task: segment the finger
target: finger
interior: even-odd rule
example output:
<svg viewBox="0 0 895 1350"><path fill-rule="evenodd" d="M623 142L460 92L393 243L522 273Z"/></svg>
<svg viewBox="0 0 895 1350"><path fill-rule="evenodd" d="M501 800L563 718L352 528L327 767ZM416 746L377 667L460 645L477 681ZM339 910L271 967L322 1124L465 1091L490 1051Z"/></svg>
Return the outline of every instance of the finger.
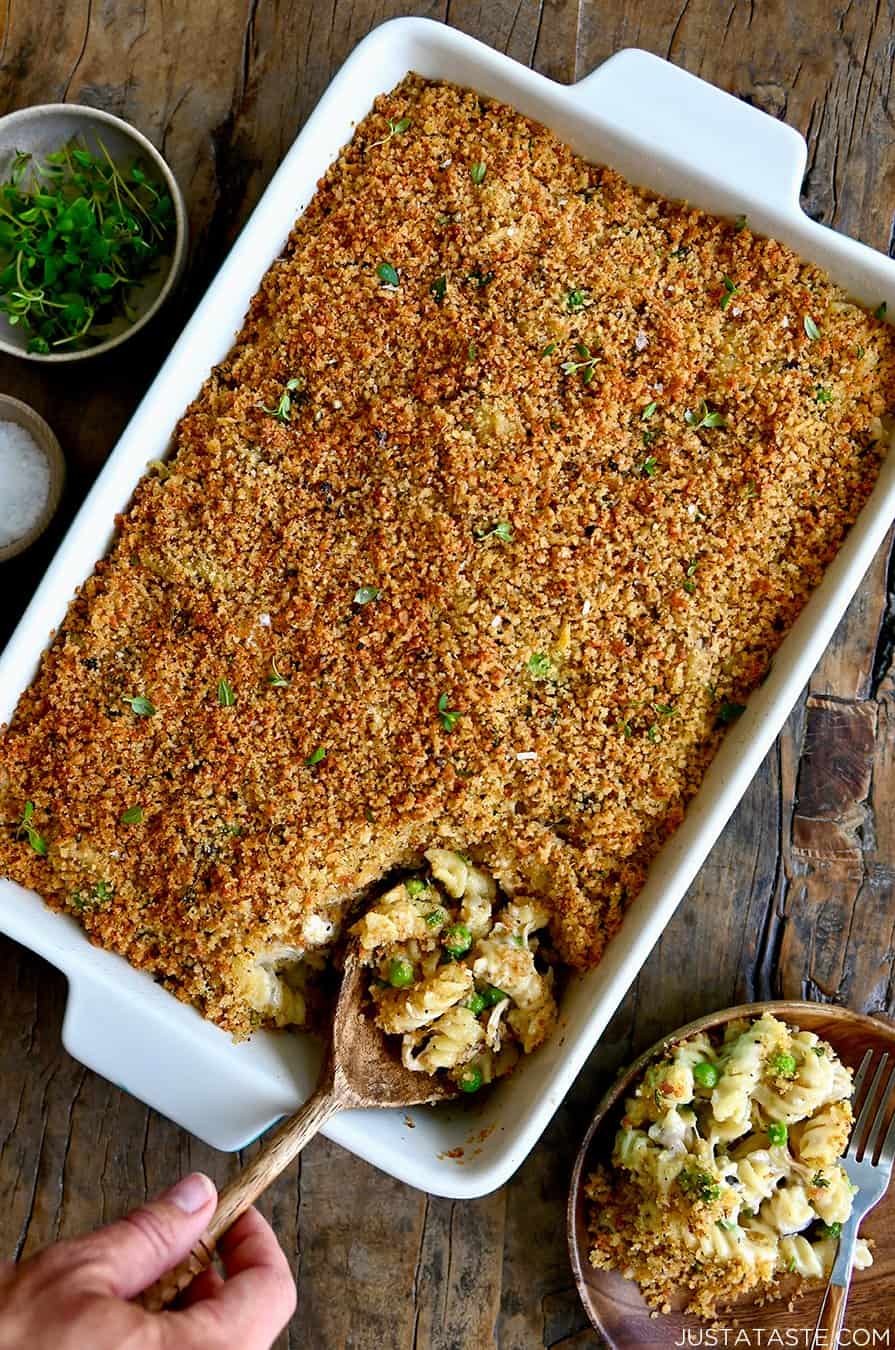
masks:
<svg viewBox="0 0 895 1350"><path fill-rule="evenodd" d="M116 1222L69 1244L69 1249L79 1263L93 1270L99 1289L127 1300L142 1291L185 1258L206 1227L212 1215L217 1196L213 1182L204 1174L194 1173L182 1179L171 1190Z"/></svg>
<svg viewBox="0 0 895 1350"><path fill-rule="evenodd" d="M224 1283L223 1279L216 1269L209 1267L198 1274L180 1296L176 1306L183 1309L213 1297L220 1291Z"/></svg>
<svg viewBox="0 0 895 1350"><path fill-rule="evenodd" d="M171 1346L201 1346L206 1350L237 1345L246 1350L266 1350L290 1319L296 1307L296 1291L290 1268L271 1228L256 1210L251 1209L244 1214L221 1240L217 1248L228 1277L213 1296L194 1303L185 1311L171 1315L167 1329Z"/></svg>

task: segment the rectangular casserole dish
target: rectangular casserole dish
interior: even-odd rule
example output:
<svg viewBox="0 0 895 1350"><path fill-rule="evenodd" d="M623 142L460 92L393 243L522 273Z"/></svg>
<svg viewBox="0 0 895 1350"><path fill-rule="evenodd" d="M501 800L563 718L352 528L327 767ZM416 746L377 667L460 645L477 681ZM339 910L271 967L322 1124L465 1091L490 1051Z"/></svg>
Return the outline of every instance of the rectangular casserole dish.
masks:
<svg viewBox="0 0 895 1350"><path fill-rule="evenodd" d="M451 29L427 20L405 19L382 25L359 46L333 82L285 159L225 263L132 419L62 544L0 661L0 721L6 721L33 675L50 631L64 616L75 583L85 579L109 544L115 514L124 509L148 461L165 455L174 427L212 366L224 357L263 275L327 167L379 93L392 87L409 71L474 87L545 123L588 160L611 166L639 185L730 218L745 212L754 231L773 236L824 270L862 304L895 306L895 262L806 218L797 198L807 155L798 133L648 53L623 50L576 86L562 87ZM327 1125L327 1135L383 1170L423 1190L455 1198L481 1196L505 1182L530 1151L636 975L768 750L881 542L895 511L895 464L890 457L858 522L777 655L771 675L727 737L682 825L664 849L598 969L570 980L562 1002L560 1029L551 1042L474 1108L417 1111L411 1128L400 1113L350 1113ZM91 946L74 920L49 911L34 893L0 879L0 929L62 969L70 984L62 1038L70 1054L218 1148L238 1149L302 1101L314 1081L320 1050L308 1036L263 1033L240 1045L117 956ZM480 1139L458 1163L474 1132Z"/></svg>

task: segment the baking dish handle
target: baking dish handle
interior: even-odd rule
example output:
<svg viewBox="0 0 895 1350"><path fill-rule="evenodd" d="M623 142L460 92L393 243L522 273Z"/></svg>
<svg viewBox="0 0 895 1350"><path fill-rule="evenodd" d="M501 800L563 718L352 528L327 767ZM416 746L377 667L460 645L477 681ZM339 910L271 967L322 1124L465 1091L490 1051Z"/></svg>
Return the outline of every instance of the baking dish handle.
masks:
<svg viewBox="0 0 895 1350"><path fill-rule="evenodd" d="M634 48L619 51L584 79L569 88L571 97L629 141L634 139L647 157L672 160L726 191L730 198L757 198L770 208L798 209L799 193L807 161L806 142L796 130L649 52Z"/></svg>

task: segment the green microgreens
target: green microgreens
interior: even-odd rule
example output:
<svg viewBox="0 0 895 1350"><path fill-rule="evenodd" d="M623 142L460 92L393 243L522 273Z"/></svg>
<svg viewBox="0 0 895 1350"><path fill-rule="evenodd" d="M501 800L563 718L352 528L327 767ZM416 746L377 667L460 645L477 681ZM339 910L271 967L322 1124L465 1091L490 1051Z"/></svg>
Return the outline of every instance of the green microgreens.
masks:
<svg viewBox="0 0 895 1350"><path fill-rule="evenodd" d="M121 823L130 825L133 824L138 824L142 822L144 813L141 806L136 805L127 809L121 814L120 819Z"/></svg>
<svg viewBox="0 0 895 1350"><path fill-rule="evenodd" d="M723 274L722 278L723 288L723 293L720 300L720 308L725 311L735 294L737 294L740 288L727 274Z"/></svg>
<svg viewBox="0 0 895 1350"><path fill-rule="evenodd" d="M695 412L687 408L684 414L684 421L691 429L696 430L703 428L724 428L727 424L723 414L717 411L710 411L707 403L704 398Z"/></svg>
<svg viewBox="0 0 895 1350"><path fill-rule="evenodd" d="M369 150L388 143L394 137L402 134L408 130L411 124L411 120L408 116L395 121L389 118L387 123L389 130L386 136L372 143L368 148Z"/></svg>
<svg viewBox="0 0 895 1350"><path fill-rule="evenodd" d="M278 669L275 657L271 661L271 668L267 678L267 683L270 687L277 688L284 688L289 687L290 681Z"/></svg>
<svg viewBox="0 0 895 1350"><path fill-rule="evenodd" d="M85 348L107 335L99 330L116 318L136 319L131 298L169 248L176 227L172 199L134 160L128 168L118 168L101 140L96 155L75 139L40 163L31 154L17 153L9 179L0 186L0 311L28 335L28 351L43 355L62 347Z"/></svg>
<svg viewBox="0 0 895 1350"><path fill-rule="evenodd" d="M874 311L874 317L880 321L884 320L887 312L887 302L883 300Z"/></svg>
<svg viewBox="0 0 895 1350"><path fill-rule="evenodd" d="M513 536L513 526L508 522L499 522L493 526L480 532L476 532L476 538L480 541L484 541L492 537L495 537L504 543L508 543L512 542Z"/></svg>
<svg viewBox="0 0 895 1350"><path fill-rule="evenodd" d="M307 767L312 768L317 766L326 758L327 752L325 747L321 746L317 746L310 755L306 758L305 763Z"/></svg>
<svg viewBox="0 0 895 1350"><path fill-rule="evenodd" d="M381 594L381 588L369 585L365 585L358 588L354 595L354 605L363 606L378 599Z"/></svg>
<svg viewBox="0 0 895 1350"><path fill-rule="evenodd" d="M816 341L820 339L821 333L815 321L810 315L806 315L804 319L804 330L808 338L812 341Z"/></svg>
<svg viewBox="0 0 895 1350"><path fill-rule="evenodd" d="M525 667L534 680L550 680L555 679L556 675L555 669L549 656L543 652L534 652L528 659Z"/></svg>
<svg viewBox="0 0 895 1350"><path fill-rule="evenodd" d="M576 313L588 307L591 303L589 290L582 288L570 288L567 292L566 301L569 312Z"/></svg>
<svg viewBox="0 0 895 1350"><path fill-rule="evenodd" d="M818 385L815 390L815 401L819 404L830 404L833 400L833 394L828 390Z"/></svg>
<svg viewBox="0 0 895 1350"><path fill-rule="evenodd" d="M487 170L487 165L483 162L474 162L470 168L470 177L473 184L477 186L482 184L486 176Z"/></svg>
<svg viewBox="0 0 895 1350"><path fill-rule="evenodd" d="M217 698L218 704L222 707L231 707L235 705L235 695L232 687L227 680L222 678L218 681L217 688Z"/></svg>
<svg viewBox="0 0 895 1350"><path fill-rule="evenodd" d="M376 269L377 274L383 285L394 288L400 285L399 273L391 263L385 262L381 262Z"/></svg>
<svg viewBox="0 0 895 1350"><path fill-rule="evenodd" d="M699 565L698 560L693 560L687 565L683 587L688 594L693 594L696 589L696 584L694 578Z"/></svg>
<svg viewBox="0 0 895 1350"><path fill-rule="evenodd" d="M260 405L261 409L282 423L288 423L291 419L292 408L295 401L293 395L304 390L304 381L298 377L294 377L288 380L276 406Z"/></svg>
<svg viewBox="0 0 895 1350"><path fill-rule="evenodd" d="M447 285L447 280L445 275L440 275L430 286L430 292L437 304L441 304L445 297Z"/></svg>
<svg viewBox="0 0 895 1350"><path fill-rule="evenodd" d="M639 467L638 471L643 477L651 478L655 476L658 471L658 464L655 456L648 456Z"/></svg>
<svg viewBox="0 0 895 1350"><path fill-rule="evenodd" d="M448 694L442 693L439 697L437 703L437 710L444 730L449 733L453 731L457 721L463 714L457 710L450 710L448 707Z"/></svg>
<svg viewBox="0 0 895 1350"><path fill-rule="evenodd" d="M134 714L140 717L149 717L155 715L157 710L155 706L148 697L141 695L126 697L121 701L129 704Z"/></svg>
<svg viewBox="0 0 895 1350"><path fill-rule="evenodd" d="M653 417L657 410L658 406L657 402L654 400L648 403L642 410L640 416L640 421L648 421Z"/></svg>
<svg viewBox="0 0 895 1350"><path fill-rule="evenodd" d="M591 353L590 348L584 343L577 343L575 349L577 354L582 359L578 361L569 361L562 363L561 368L562 372L567 375L581 372L582 383L589 384L593 378L597 357Z"/></svg>
<svg viewBox="0 0 895 1350"><path fill-rule="evenodd" d="M16 831L17 837L25 837L32 850L41 857L46 857L48 851L46 841L33 824L34 806L31 801L27 801L24 807L23 814Z"/></svg>

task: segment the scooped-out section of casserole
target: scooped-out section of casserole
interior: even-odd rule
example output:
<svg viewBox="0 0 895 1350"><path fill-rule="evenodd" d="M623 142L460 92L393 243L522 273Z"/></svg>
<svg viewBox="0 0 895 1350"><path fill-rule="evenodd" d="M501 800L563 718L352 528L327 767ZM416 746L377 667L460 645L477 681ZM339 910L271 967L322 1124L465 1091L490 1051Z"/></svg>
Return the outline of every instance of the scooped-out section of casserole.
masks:
<svg viewBox="0 0 895 1350"><path fill-rule="evenodd" d="M437 875L438 849L466 859L503 897L479 945L548 930L557 956L579 969L596 964L712 759L874 486L895 402L893 330L786 248L749 228L652 195L578 156L545 127L471 91L410 76L377 103L326 175L260 287L234 346L181 419L172 456L143 479L106 558L80 589L0 742L0 870L78 918L93 941L120 953L234 1035L304 1021L308 981L384 877L428 867L452 925L474 901ZM376 1004L417 1062L437 1055L433 1036L418 1037L391 984ZM481 1010L466 1031L493 1054L482 1075L502 1063ZM360 924L366 946L395 906L386 895ZM518 999L496 1019L524 1046L523 1006Z"/></svg>

